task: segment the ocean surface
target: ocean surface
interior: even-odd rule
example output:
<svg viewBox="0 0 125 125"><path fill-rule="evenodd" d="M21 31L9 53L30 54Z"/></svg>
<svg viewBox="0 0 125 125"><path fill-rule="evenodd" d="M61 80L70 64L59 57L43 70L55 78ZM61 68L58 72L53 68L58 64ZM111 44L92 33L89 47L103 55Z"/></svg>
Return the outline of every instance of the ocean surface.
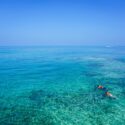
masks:
<svg viewBox="0 0 125 125"><path fill-rule="evenodd" d="M77 46L60 46L22 47L9 47L0 47L0 125L125 125L125 47L107 47L103 46L99 47ZM113 95L117 97L116 99L108 98L110 97L105 96L105 91L97 89L97 85L102 85L108 89Z"/></svg>

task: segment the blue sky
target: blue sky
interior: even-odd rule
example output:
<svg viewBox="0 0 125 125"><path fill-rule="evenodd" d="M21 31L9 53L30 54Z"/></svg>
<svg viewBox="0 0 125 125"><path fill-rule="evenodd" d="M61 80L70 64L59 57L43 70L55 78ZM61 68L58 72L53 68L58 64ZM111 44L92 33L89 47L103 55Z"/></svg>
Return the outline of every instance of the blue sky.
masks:
<svg viewBox="0 0 125 125"><path fill-rule="evenodd" d="M125 0L0 0L0 45L121 45L125 44Z"/></svg>

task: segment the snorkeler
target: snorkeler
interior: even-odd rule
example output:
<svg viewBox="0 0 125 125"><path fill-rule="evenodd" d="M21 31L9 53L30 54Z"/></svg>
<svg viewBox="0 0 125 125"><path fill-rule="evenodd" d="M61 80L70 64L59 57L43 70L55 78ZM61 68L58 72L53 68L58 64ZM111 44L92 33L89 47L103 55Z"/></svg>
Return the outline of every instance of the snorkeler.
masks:
<svg viewBox="0 0 125 125"><path fill-rule="evenodd" d="M98 85L97 88L100 89L107 91L107 88L101 85Z"/></svg>
<svg viewBox="0 0 125 125"><path fill-rule="evenodd" d="M107 97L110 97L116 99L116 97L111 94L111 93L107 91L106 93L105 93Z"/></svg>
<svg viewBox="0 0 125 125"><path fill-rule="evenodd" d="M98 88L99 89L103 89L104 87L102 85L98 85L97 89Z"/></svg>

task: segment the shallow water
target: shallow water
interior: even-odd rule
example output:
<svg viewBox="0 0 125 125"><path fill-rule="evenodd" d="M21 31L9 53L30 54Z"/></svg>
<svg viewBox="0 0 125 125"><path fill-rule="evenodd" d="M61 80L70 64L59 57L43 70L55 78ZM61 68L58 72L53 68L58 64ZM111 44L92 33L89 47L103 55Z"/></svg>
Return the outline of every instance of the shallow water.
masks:
<svg viewBox="0 0 125 125"><path fill-rule="evenodd" d="M48 46L44 47L0 47L0 125L120 125L125 125L125 55L125 47L112 47L108 48L104 47L85 47L83 46L79 47L67 46L61 47L57 46L53 47ZM100 90L96 90L96 85L101 84L108 88L111 93L117 97L117 99L112 99L105 96L105 92Z"/></svg>

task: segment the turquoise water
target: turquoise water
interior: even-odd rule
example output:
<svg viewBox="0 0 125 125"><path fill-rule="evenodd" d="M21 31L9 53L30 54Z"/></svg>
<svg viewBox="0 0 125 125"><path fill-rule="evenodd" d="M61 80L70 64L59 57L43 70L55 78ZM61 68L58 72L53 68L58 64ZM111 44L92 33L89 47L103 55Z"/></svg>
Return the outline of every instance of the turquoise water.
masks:
<svg viewBox="0 0 125 125"><path fill-rule="evenodd" d="M45 46L43 47L0 47L0 125L124 125L125 123L125 47L83 47L85 46L78 47L68 46L58 47L60 46L50 47ZM105 96L103 91L95 89L98 84L104 85L113 95L117 97L117 99L112 99Z"/></svg>

